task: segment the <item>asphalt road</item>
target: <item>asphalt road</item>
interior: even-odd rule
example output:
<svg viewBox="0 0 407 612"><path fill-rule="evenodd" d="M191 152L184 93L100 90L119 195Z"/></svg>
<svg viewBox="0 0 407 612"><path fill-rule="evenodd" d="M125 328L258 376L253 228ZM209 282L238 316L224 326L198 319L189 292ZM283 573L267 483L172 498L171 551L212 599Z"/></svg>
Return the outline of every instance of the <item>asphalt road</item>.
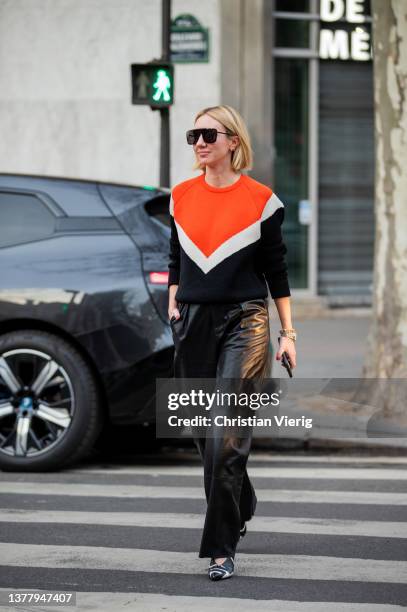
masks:
<svg viewBox="0 0 407 612"><path fill-rule="evenodd" d="M326 612L392 611L407 607L407 458L364 455L251 453L248 470L258 495L257 514L248 524L248 532L238 545L235 576L219 583L210 582L206 574L208 560L197 558L205 509L201 466L197 455L190 451L173 452L105 463L86 462L67 471L46 474L0 473L0 596L4 598L6 590L37 589L77 592L77 607L14 607L0 606L0 610L21 610L152 611L180 612L212 609L239 612L271 610Z"/></svg>

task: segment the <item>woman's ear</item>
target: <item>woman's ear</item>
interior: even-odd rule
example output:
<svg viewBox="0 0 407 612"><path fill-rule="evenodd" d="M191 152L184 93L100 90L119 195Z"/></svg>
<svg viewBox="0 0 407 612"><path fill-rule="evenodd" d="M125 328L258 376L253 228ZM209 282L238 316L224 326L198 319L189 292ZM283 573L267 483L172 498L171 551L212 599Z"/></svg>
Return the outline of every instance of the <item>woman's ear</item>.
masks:
<svg viewBox="0 0 407 612"><path fill-rule="evenodd" d="M238 136L236 135L235 135L231 137L231 140L234 146L232 148L231 146L231 151L237 150L236 149L239 145L240 141Z"/></svg>

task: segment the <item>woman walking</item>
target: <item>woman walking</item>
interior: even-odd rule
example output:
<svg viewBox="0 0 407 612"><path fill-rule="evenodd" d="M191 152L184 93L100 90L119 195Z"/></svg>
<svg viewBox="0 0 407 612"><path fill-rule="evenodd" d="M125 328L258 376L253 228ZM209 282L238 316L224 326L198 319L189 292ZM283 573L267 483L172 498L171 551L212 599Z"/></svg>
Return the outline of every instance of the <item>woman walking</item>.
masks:
<svg viewBox="0 0 407 612"><path fill-rule="evenodd" d="M203 170L200 175L180 183L172 189L170 204L171 228L169 263L169 298L168 311L175 345L174 374L176 378L261 379L268 375L270 367L270 343L267 286L276 305L281 323L280 344L276 357L278 361L286 351L293 368L296 364L295 342L296 334L291 322L290 293L281 227L284 217L284 205L268 186L259 183L241 172L251 168L252 156L249 134L240 114L230 106L216 106L202 109L196 116L193 129L187 131L187 143L193 146L196 159L194 168ZM236 547L255 511L257 499L246 469L252 437L225 436L194 439L204 466L204 481L207 509L199 556L211 558L207 574L212 581L233 576Z"/></svg>

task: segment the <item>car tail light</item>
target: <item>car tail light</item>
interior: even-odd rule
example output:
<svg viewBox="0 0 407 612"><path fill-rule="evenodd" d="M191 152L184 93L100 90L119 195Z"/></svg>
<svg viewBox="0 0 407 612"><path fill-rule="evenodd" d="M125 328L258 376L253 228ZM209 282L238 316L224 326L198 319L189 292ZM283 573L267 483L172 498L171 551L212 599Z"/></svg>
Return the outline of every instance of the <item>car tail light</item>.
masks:
<svg viewBox="0 0 407 612"><path fill-rule="evenodd" d="M149 272L149 282L153 284L163 284L167 285L168 283L169 272Z"/></svg>

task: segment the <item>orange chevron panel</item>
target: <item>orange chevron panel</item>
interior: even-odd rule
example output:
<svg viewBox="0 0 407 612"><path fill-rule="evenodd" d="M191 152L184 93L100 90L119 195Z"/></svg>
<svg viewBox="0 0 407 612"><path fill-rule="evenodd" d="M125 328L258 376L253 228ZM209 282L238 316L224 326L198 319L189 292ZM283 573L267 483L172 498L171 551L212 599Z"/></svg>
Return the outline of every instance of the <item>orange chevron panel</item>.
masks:
<svg viewBox="0 0 407 612"><path fill-rule="evenodd" d="M216 193L209 193L205 190L198 189L188 193L175 208L174 218L188 236L207 258L227 240L256 222L259 218L259 214L248 192L237 190L223 193L221 197Z"/></svg>

